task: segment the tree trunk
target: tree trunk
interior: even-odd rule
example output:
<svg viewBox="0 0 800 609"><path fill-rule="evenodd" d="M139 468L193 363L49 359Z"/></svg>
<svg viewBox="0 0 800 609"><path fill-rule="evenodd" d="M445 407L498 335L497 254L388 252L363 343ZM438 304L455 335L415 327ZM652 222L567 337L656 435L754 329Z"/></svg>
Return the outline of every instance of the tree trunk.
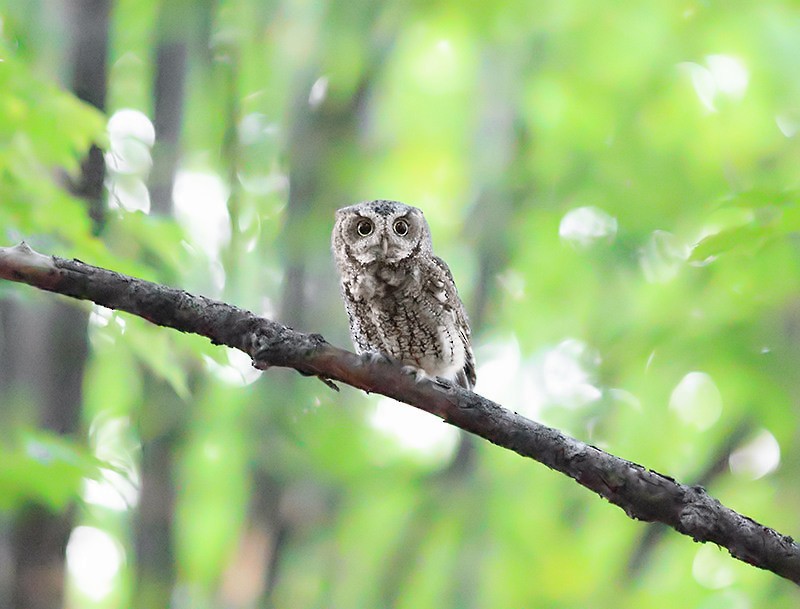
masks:
<svg viewBox="0 0 800 609"><path fill-rule="evenodd" d="M83 374L88 351L87 334L88 313L65 302L46 304L44 311L18 306L5 306L6 327L10 329L0 366L10 371L4 380L8 385L24 388L38 409L41 428L65 435L74 435L80 430ZM13 565L12 606L16 609L60 609L63 605L66 545L73 525L73 512L53 513L42 505L30 504L16 514L11 537L11 561ZM72 88L78 97L100 109L104 107L106 91L106 61L108 41L109 5L108 0L76 0L67 10L67 22L70 29L71 49ZM96 230L102 225L104 160L99 148L93 147L83 164L81 177L71 188L74 194L86 200L89 215L94 219Z"/></svg>

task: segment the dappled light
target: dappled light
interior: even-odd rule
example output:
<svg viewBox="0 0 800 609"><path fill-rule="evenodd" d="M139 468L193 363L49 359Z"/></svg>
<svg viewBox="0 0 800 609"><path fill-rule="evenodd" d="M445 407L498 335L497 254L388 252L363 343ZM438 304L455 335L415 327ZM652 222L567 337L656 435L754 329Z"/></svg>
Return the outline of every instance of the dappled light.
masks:
<svg viewBox="0 0 800 609"><path fill-rule="evenodd" d="M718 112L718 98L725 97L734 100L739 100L744 96L749 80L749 74L746 68L738 58L721 54L707 55L704 64L688 62L680 64L680 68L689 75L691 82L700 101L706 110L710 112Z"/></svg>
<svg viewBox="0 0 800 609"><path fill-rule="evenodd" d="M106 532L96 527L80 526L72 531L66 550L67 564L71 581L79 593L98 603L109 595L115 586L125 559L125 552L119 542Z"/></svg>
<svg viewBox="0 0 800 609"><path fill-rule="evenodd" d="M794 137L800 130L800 112L796 111L792 112L787 112L775 116L775 120L776 124L783 135L788 138Z"/></svg>
<svg viewBox="0 0 800 609"><path fill-rule="evenodd" d="M134 508L138 500L138 490L131 482L130 474L122 473L111 470L102 470L99 480L85 478L82 496L87 503L117 511L124 511Z"/></svg>
<svg viewBox="0 0 800 609"><path fill-rule="evenodd" d="M661 230L655 230L642 249L640 256L640 264L647 280L654 283L662 283L674 279L681 270L690 253L690 246L679 237L669 232Z"/></svg>
<svg viewBox="0 0 800 609"><path fill-rule="evenodd" d="M328 92L329 80L327 76L321 76L315 81L310 90L308 101L309 105L313 108L316 108L322 104L325 100Z"/></svg>
<svg viewBox="0 0 800 609"><path fill-rule="evenodd" d="M245 354L240 351L230 349L226 349L226 356L227 361L222 363L209 356L204 356L204 362L208 371L222 381L235 386L243 386L248 385L256 380L260 377L261 372L255 369L252 364L252 360Z"/></svg>
<svg viewBox="0 0 800 609"><path fill-rule="evenodd" d="M90 324L98 328L104 328L113 323L117 324L120 328L120 331L124 331L125 325L125 320L118 315L111 309L98 305L93 305L92 308L89 319Z"/></svg>
<svg viewBox="0 0 800 609"><path fill-rule="evenodd" d="M566 339L537 358L536 373L550 403L568 408L578 408L600 398L602 391L593 383L600 360L599 353L578 339Z"/></svg>
<svg viewBox="0 0 800 609"><path fill-rule="evenodd" d="M508 405L517 411L531 417L537 417L545 399L542 387L535 380L530 368L523 359L518 341L513 338L494 340L493 342L477 347L477 359L478 363L476 391L497 402Z"/></svg>
<svg viewBox="0 0 800 609"><path fill-rule="evenodd" d="M617 235L617 220L599 208L593 207L581 207L569 211L563 217L559 226L559 234L563 240L580 247L587 247L599 242L611 243Z"/></svg>
<svg viewBox="0 0 800 609"><path fill-rule="evenodd" d="M780 445L774 436L768 430L761 430L755 438L745 445L732 452L729 458L729 464L732 472L752 479L758 479L774 471L779 467L781 459Z"/></svg>
<svg viewBox="0 0 800 609"><path fill-rule="evenodd" d="M119 511L131 510L138 503L140 479L135 453L138 447L133 445L133 433L130 420L126 417L112 417L103 413L94 418L90 427L89 436L95 456L110 466L100 470L98 478L84 478L83 498L88 503Z"/></svg>
<svg viewBox="0 0 800 609"><path fill-rule="evenodd" d="M254 196L265 196L273 194L283 196L288 189L288 177L277 163L264 161L274 157L280 149L282 137L281 126L265 114L258 112L253 112L244 116L238 124L238 139L245 153L236 169L236 176L244 191ZM243 219L250 217L254 223L262 219L251 206L243 210ZM240 227L243 233L250 234L246 227Z"/></svg>
<svg viewBox="0 0 800 609"><path fill-rule="evenodd" d="M155 131L152 123L146 115L139 111L131 109L123 109L114 113L108 120L109 149L106 155L106 162L109 173L109 191L112 195L108 202L113 206L118 206L127 211L139 211L150 213L150 198L145 182L149 174L152 164L151 150L155 141Z"/></svg>
<svg viewBox="0 0 800 609"><path fill-rule="evenodd" d="M694 560L692 564L692 573L696 581L707 588L714 589L722 589L731 586L735 581L735 574L734 567L726 559L725 555L716 548L712 546L704 546L697 548Z"/></svg>
<svg viewBox="0 0 800 609"><path fill-rule="evenodd" d="M597 352L581 341L569 338L550 348L545 349L524 359L517 340L499 341L482 346L478 351L479 361L477 390L482 394L532 418L539 418L544 407L551 406L573 409L582 407L600 398L603 392L596 384L597 369L600 362Z"/></svg>
<svg viewBox="0 0 800 609"><path fill-rule="evenodd" d="M388 398L377 400L369 419L371 425L399 448L413 458L435 463L445 463L453 456L458 436L457 430L444 424L441 420L427 413L408 408Z"/></svg>
<svg viewBox="0 0 800 609"><path fill-rule="evenodd" d="M709 374L695 371L687 374L681 379L670 395L669 407L684 423L691 425L702 431L707 429L718 421L722 413L723 405L720 391Z"/></svg>
<svg viewBox="0 0 800 609"><path fill-rule="evenodd" d="M229 242L231 233L230 219L226 206L229 191L223 180L211 173L181 171L176 176L173 196L174 198L176 219L185 227L192 246L207 255L212 261L217 260L224 245Z"/></svg>

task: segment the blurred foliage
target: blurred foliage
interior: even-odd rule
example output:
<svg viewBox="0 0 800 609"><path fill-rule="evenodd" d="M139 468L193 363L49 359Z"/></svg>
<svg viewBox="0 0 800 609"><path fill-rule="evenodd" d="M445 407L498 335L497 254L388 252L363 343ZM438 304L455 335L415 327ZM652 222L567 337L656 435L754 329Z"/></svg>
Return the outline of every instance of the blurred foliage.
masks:
<svg viewBox="0 0 800 609"><path fill-rule="evenodd" d="M0 507L7 509L14 507L28 499L35 499L54 509L64 509L74 498L81 481L84 477L95 479L103 463L70 442L52 434L23 429L19 429L19 436L11 447L0 448L2 463L0 467L0 486L3 490Z"/></svg>
<svg viewBox="0 0 800 609"><path fill-rule="evenodd" d="M215 296L349 345L328 245L334 209L360 199L393 197L425 209L438 253L450 264L475 325L479 393L600 447L689 483L703 482L723 503L789 535L800 530L798 400L800 389L800 248L797 168L800 164L800 6L787 0L621 4L606 2L372 2L365 0L233 0L177 3L183 17L167 27L186 31L189 61L174 219L149 215L145 184L153 139L130 122L106 135L104 118L64 92L65 70L55 57L64 40L50 2L0 2L0 232L7 245L24 238L40 249ZM30 497L60 508L77 499L84 524L107 532L127 557L110 576L114 591L99 601L76 582L71 607L126 607L135 559L132 541L141 444L178 428L175 480L176 607L637 607L794 607L800 599L795 586L670 531L658 536L566 478L483 442L465 446L439 422L347 388L335 396L315 380L272 369L259 379L237 355L115 312L93 311L84 410L91 455L85 448L29 431L33 421L14 414L0 436L0 508L10 509ZM108 116L127 108L151 117L160 1L118 0L113 7ZM74 176L91 141L106 148L110 167L108 221L101 236L93 236L84 205L66 194L64 174ZM162 380L180 408L152 399L146 376ZM3 285L4 297L32 297L25 287Z"/></svg>

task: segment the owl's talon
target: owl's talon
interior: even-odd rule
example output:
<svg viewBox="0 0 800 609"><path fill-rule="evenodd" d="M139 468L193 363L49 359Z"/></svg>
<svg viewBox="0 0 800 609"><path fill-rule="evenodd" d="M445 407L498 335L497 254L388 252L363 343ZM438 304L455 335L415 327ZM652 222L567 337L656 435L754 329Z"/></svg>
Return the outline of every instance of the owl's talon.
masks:
<svg viewBox="0 0 800 609"><path fill-rule="evenodd" d="M318 375L317 378L326 385L326 386L335 391L338 392L341 390L339 388L331 379L321 376Z"/></svg>
<svg viewBox="0 0 800 609"><path fill-rule="evenodd" d="M448 392L452 392L454 386L453 382L443 377L437 376L432 379L432 384L435 389L442 391Z"/></svg>
<svg viewBox="0 0 800 609"><path fill-rule="evenodd" d="M425 379L430 378L423 369L412 365L404 365L401 369L401 373L407 375L414 376L415 383L419 383Z"/></svg>
<svg viewBox="0 0 800 609"><path fill-rule="evenodd" d="M392 359L384 353L373 351L367 351L359 354L359 358L362 364L369 365L379 363L387 364L392 362Z"/></svg>

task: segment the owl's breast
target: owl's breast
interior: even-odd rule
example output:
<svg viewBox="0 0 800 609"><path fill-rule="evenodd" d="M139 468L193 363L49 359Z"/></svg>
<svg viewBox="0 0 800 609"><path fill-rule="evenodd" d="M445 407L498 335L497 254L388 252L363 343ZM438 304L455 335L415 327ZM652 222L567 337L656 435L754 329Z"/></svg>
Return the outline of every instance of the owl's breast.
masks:
<svg viewBox="0 0 800 609"><path fill-rule="evenodd" d="M389 265L366 265L360 273L355 276L350 289L356 300L369 303L376 301L392 300L413 289L414 282L419 283L419 272L402 265L393 266Z"/></svg>

